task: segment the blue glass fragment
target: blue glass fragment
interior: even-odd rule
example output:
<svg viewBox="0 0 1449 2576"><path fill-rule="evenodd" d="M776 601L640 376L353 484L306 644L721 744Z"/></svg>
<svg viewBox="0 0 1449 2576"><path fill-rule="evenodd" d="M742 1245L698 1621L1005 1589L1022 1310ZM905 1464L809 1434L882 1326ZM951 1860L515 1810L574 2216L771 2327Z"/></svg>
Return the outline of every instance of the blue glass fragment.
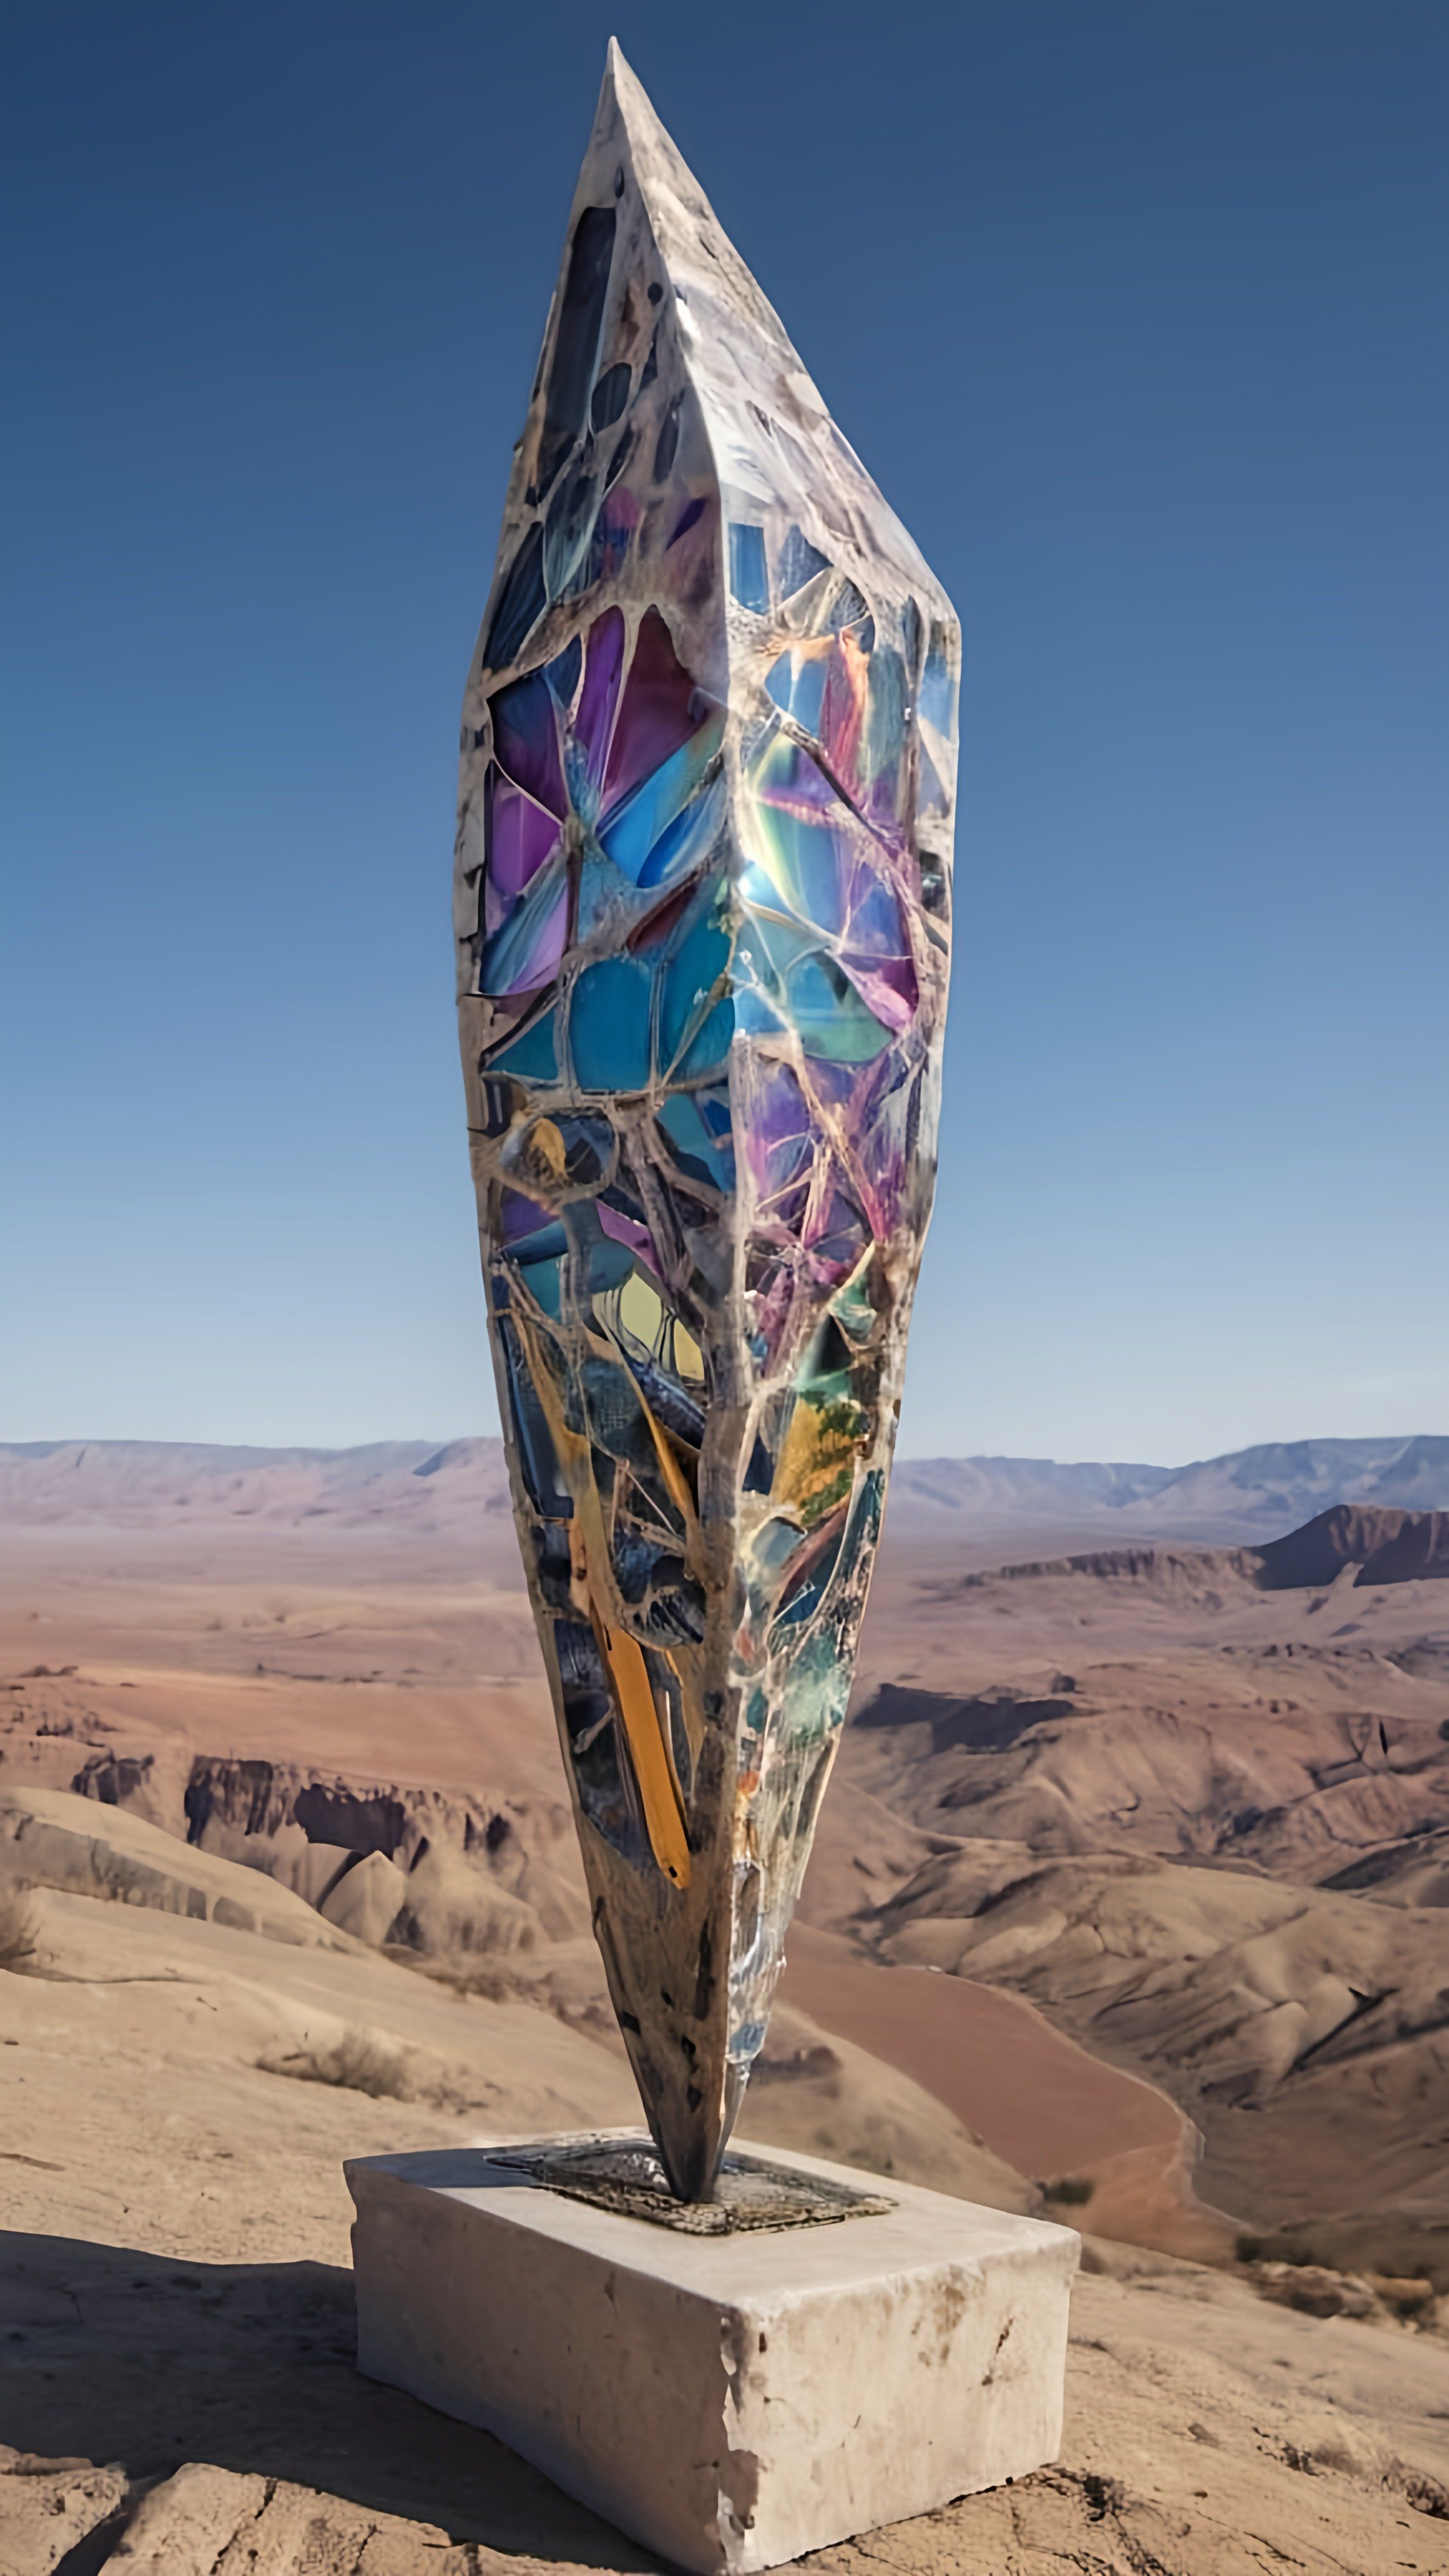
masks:
<svg viewBox="0 0 1449 2576"><path fill-rule="evenodd" d="M538 869L492 936L484 942L480 963L480 990L502 996L517 990L539 988L552 980L562 943L563 913L566 903L565 861L562 847L558 843L542 867Z"/></svg>
<svg viewBox="0 0 1449 2576"><path fill-rule="evenodd" d="M616 1524L612 1555L620 1590L625 1600L635 1604L641 1602L648 1587L654 1580L675 1583L684 1575L683 1560L640 1533Z"/></svg>
<svg viewBox="0 0 1449 2576"><path fill-rule="evenodd" d="M546 666L545 677L559 705L566 708L571 705L577 688L582 665L582 640L576 634L561 653Z"/></svg>
<svg viewBox="0 0 1449 2576"><path fill-rule="evenodd" d="M761 989L778 999L783 994L784 980L790 968L801 958L816 953L822 944L819 930L763 909L748 915L739 935L738 957L741 970L750 970ZM753 900L761 900L751 889ZM766 888L765 901L771 890Z"/></svg>
<svg viewBox="0 0 1449 2576"><path fill-rule="evenodd" d="M563 813L563 794L553 696L543 674L534 671L505 686L490 699L495 754L503 771L536 802L557 817Z"/></svg>
<svg viewBox="0 0 1449 2576"><path fill-rule="evenodd" d="M543 550L543 576L548 598L555 601L562 597L587 554L598 496L595 476L578 467L565 479L550 507L545 528Z"/></svg>
<svg viewBox="0 0 1449 2576"><path fill-rule="evenodd" d="M594 1827L626 1862L639 1867L649 1858L642 1809L625 1746L621 1745L609 1681L592 1627L580 1621L558 1619L553 1623L554 1649L559 1669L565 1728L580 1805Z"/></svg>
<svg viewBox="0 0 1449 2576"><path fill-rule="evenodd" d="M955 693L949 659L937 629L926 661L918 697L919 711L945 740L953 740L955 733Z"/></svg>
<svg viewBox="0 0 1449 2576"><path fill-rule="evenodd" d="M524 1261L520 1256L517 1264L519 1277L545 1313L555 1320L560 1320L562 1306L560 1265L558 1257Z"/></svg>
<svg viewBox="0 0 1449 2576"><path fill-rule="evenodd" d="M663 970L660 1012L660 1051L663 1065L672 1063L704 1008L730 957L730 936L714 922L712 900L697 915L680 946Z"/></svg>
<svg viewBox="0 0 1449 2576"><path fill-rule="evenodd" d="M524 1081L558 1081L558 1065L554 1018L549 1012L522 1036L491 1059L490 1072L512 1074Z"/></svg>
<svg viewBox="0 0 1449 2576"><path fill-rule="evenodd" d="M715 1005L678 1064L677 1078L686 1081L717 1072L725 1062L735 1034L735 1013L733 1001L727 996Z"/></svg>
<svg viewBox="0 0 1449 2576"><path fill-rule="evenodd" d="M729 527L729 576L731 592L740 605L758 614L767 611L770 603L763 530L757 526L732 522Z"/></svg>
<svg viewBox="0 0 1449 2576"><path fill-rule="evenodd" d="M775 705L792 716L805 732L818 737L828 667L824 659L786 651L773 665L766 679L767 692Z"/></svg>
<svg viewBox="0 0 1449 2576"><path fill-rule="evenodd" d="M576 1080L583 1089L627 1092L646 1088L649 1076L649 1034L651 979L647 965L630 957L613 957L585 968L574 985L569 1012L569 1043Z"/></svg>
<svg viewBox="0 0 1449 2576"><path fill-rule="evenodd" d="M634 1257L628 1247L617 1243L600 1231L596 1239L589 1243L586 1259L587 1284L590 1294L599 1294L624 1286L634 1271Z"/></svg>
<svg viewBox="0 0 1449 2576"><path fill-rule="evenodd" d="M820 573L829 569L828 559L804 537L799 528L792 524L787 531L777 562L777 580L778 594L782 601L791 597Z"/></svg>
<svg viewBox="0 0 1449 2576"><path fill-rule="evenodd" d="M595 383L590 405L590 424L596 436L614 425L621 416L628 401L632 371L627 363L621 362L609 368Z"/></svg>
<svg viewBox="0 0 1449 2576"><path fill-rule="evenodd" d="M946 815L949 809L949 801L935 766L922 742L918 748L917 812L923 819Z"/></svg>
<svg viewBox="0 0 1449 2576"><path fill-rule="evenodd" d="M819 954L802 958L787 974L788 1009L806 1054L841 1063L864 1063L880 1055L891 1041L891 1033L878 1021L831 958Z"/></svg>
<svg viewBox="0 0 1449 2576"><path fill-rule="evenodd" d="M805 1569L788 1576L783 1586L771 1633L772 1647L780 1642L779 1632L806 1625L820 1606L835 1570L846 1528L846 1514L843 1507L824 1546L798 1550L810 1559Z"/></svg>
<svg viewBox="0 0 1449 2576"><path fill-rule="evenodd" d="M617 219L612 208L586 208L580 216L571 247L567 275L559 306L557 330L548 383L536 474L536 492L545 495L583 424L596 361L610 275Z"/></svg>
<svg viewBox="0 0 1449 2576"><path fill-rule="evenodd" d="M731 1192L734 1186L734 1156L720 1146L709 1132L695 1095L682 1091L671 1094L661 1105L657 1116L667 1138L672 1158L685 1174L723 1192Z"/></svg>
<svg viewBox="0 0 1449 2576"><path fill-rule="evenodd" d="M780 1012L758 988L742 983L733 995L736 1027L744 1036L777 1036L785 1027L785 1022Z"/></svg>
<svg viewBox="0 0 1449 2576"><path fill-rule="evenodd" d="M713 850L726 807L722 783L716 780L691 802L660 835L640 868L638 882L642 889L664 888L704 863Z"/></svg>
<svg viewBox="0 0 1449 2576"><path fill-rule="evenodd" d="M499 1336L504 1355L506 1383L523 1479L536 1509L554 1518L569 1518L572 1513L572 1501L560 1470L547 1422L526 1368L522 1364L515 1328L506 1318L499 1318Z"/></svg>
<svg viewBox="0 0 1449 2576"><path fill-rule="evenodd" d="M504 1259L524 1264L559 1258L568 1252L568 1238L562 1225L556 1220L550 1220L532 1232L522 1235L504 1245Z"/></svg>
<svg viewBox="0 0 1449 2576"><path fill-rule="evenodd" d="M528 636L546 604L542 562L543 530L537 523L526 534L510 566L490 622L482 656L485 667L496 671L516 661Z"/></svg>
<svg viewBox="0 0 1449 2576"><path fill-rule="evenodd" d="M600 843L623 874L636 884L657 885L666 879L670 854L656 854L656 846L671 827L684 820L682 812L723 736L723 713L717 713L639 785L600 831ZM687 824L683 833L675 833L674 847L689 836Z"/></svg>

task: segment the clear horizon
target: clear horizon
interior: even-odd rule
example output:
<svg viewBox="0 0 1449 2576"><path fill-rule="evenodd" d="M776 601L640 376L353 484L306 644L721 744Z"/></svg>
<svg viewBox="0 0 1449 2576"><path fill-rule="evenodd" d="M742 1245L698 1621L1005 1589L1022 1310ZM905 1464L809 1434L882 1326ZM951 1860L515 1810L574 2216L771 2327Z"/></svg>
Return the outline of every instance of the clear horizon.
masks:
<svg viewBox="0 0 1449 2576"><path fill-rule="evenodd" d="M1412 1445L1421 1440L1447 1438L1449 1434L1399 1432L1356 1435L1321 1433L1296 1442L1252 1442L1235 1451L1207 1453L1174 1461L1136 1457L1062 1457L1050 1452L908 1450L903 1444L896 1454L902 1464L950 1463L1148 1468L1178 1475L1190 1468L1266 1449L1341 1445L1347 1440L1390 1448ZM173 1447L250 1450L265 1455L295 1454L344 1455L351 1451L382 1446L414 1446L440 1452L470 1438L500 1439L498 1425L481 1433L387 1435L379 1439L344 1443L227 1441L185 1437L172 1441L136 1436L109 1437L80 1433L16 1440L0 1435L0 1449L56 1450L71 1447Z"/></svg>
<svg viewBox="0 0 1449 2576"><path fill-rule="evenodd" d="M9 21L2 195L23 254L7 285L13 392L1 433L13 512L2 808L5 843L0 1437L190 1439L204 1445L352 1447L441 1420L496 1433L455 1050L448 913L457 709L608 33L618 38L851 439L955 599L966 637L955 975L939 1195L913 1332L901 1454L1189 1463L1280 1439L1378 1437L1386 1419L1449 1433L1441 1021L1449 927L1446 558L1449 14L1429 0L1191 0L1167 13L1138 0L929 0L885 49L859 4L817 23L741 0L730 45L654 0L559 0L543 112L532 22L443 0L261 0L244 14L21 4Z"/></svg>

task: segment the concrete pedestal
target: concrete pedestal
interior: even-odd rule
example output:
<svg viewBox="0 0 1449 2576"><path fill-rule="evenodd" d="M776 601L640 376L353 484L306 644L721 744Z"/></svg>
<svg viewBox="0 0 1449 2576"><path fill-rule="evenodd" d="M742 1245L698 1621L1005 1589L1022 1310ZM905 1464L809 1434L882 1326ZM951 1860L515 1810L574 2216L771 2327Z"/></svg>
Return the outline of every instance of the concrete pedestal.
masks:
<svg viewBox="0 0 1449 2576"><path fill-rule="evenodd" d="M352 2161L360 2370L498 2436L568 2492L682 2569L754 2571L1028 2472L1055 2457L1061 2430L1068 2299L1079 2247L1073 2232L776 2150L758 2151L783 2170L889 2198L890 2209L826 2224L701 2238L565 2196L492 2159L500 2152L468 2148Z"/></svg>

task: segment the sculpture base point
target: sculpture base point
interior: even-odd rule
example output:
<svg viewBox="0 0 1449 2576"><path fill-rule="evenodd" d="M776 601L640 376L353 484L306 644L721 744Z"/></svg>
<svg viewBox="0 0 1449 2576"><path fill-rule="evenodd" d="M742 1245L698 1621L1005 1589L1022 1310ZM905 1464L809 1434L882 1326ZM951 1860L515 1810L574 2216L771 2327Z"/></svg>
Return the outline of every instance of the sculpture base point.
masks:
<svg viewBox="0 0 1449 2576"><path fill-rule="evenodd" d="M724 2153L709 2199L685 2200L670 2191L655 2147L643 2133L602 2132L578 2138L532 2142L490 2151L490 2161L525 2175L539 2185L601 2209L694 2236L722 2236L839 2223L853 2217L885 2214L897 2204L887 2197L738 2150Z"/></svg>
<svg viewBox="0 0 1449 2576"><path fill-rule="evenodd" d="M541 2166L562 2170L645 2155L635 2132L360 2159L351 2163L360 2369L502 2439L573 2496L682 2569L742 2576L1029 2472L1054 2458L1060 2440L1069 2291L1079 2246L1072 2231L786 2152L732 2156L764 2196L796 2194L809 2214L703 2233L633 2215L534 2178Z"/></svg>

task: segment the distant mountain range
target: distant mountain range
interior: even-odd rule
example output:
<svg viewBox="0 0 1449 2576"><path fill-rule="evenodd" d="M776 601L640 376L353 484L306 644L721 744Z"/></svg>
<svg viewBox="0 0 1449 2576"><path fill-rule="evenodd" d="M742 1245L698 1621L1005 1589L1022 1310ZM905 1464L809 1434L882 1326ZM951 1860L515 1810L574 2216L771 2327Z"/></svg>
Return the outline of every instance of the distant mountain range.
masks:
<svg viewBox="0 0 1449 2576"><path fill-rule="evenodd" d="M1419 1510L1449 1510L1449 1436L1269 1443L1183 1467L982 1457L899 1461L892 1484L891 1527L942 1537L1044 1530L1245 1544L1276 1538L1339 1502ZM259 1518L270 1523L396 1524L400 1531L461 1533L478 1512L506 1513L509 1495L500 1441L469 1438L446 1443L388 1442L341 1450L124 1442L0 1443L0 1525L112 1524L137 1527Z"/></svg>
<svg viewBox="0 0 1449 2576"><path fill-rule="evenodd" d="M932 1518L939 1527L956 1515L965 1523L1100 1522L1139 1534L1224 1539L1280 1535L1339 1502L1424 1510L1449 1508L1449 1436L1420 1436L1265 1444L1176 1468L1116 1462L1072 1464L1002 1457L900 1462L894 1474L893 1510Z"/></svg>

